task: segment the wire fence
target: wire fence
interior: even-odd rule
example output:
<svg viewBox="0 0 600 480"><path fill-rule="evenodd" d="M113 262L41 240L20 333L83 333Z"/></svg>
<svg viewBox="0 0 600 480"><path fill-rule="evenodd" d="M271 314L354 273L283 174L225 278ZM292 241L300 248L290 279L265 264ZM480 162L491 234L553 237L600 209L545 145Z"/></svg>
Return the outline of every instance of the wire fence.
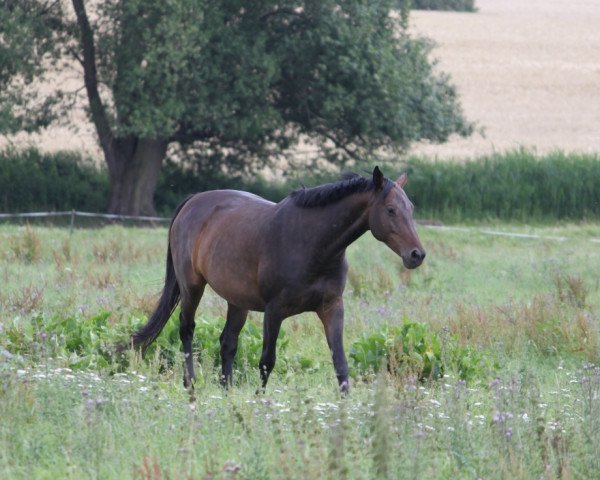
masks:
<svg viewBox="0 0 600 480"><path fill-rule="evenodd" d="M166 217L150 216L139 216L108 214L73 210L69 211L45 212L9 213L0 213L0 220L19 220L64 218L68 220L70 230L73 231L76 227L77 218L96 219L112 222L140 223L145 223L154 226L157 224L168 223L171 219Z"/></svg>
<svg viewBox="0 0 600 480"><path fill-rule="evenodd" d="M0 213L0 220L15 220L49 218L64 218L68 220L71 233L76 227L76 221L77 217L89 219L96 219L109 221L110 223L121 222L138 224L140 223L153 225L170 223L171 218L154 216L138 216L107 214L70 210L72 211L50 212L4 213ZM562 241L568 240L568 237L562 236L555 236L501 231L475 227L450 226L442 225L436 222L424 221L416 220L422 227L445 231L463 232L472 234L477 233L485 235L523 239ZM589 242L600 244L600 238L591 238Z"/></svg>

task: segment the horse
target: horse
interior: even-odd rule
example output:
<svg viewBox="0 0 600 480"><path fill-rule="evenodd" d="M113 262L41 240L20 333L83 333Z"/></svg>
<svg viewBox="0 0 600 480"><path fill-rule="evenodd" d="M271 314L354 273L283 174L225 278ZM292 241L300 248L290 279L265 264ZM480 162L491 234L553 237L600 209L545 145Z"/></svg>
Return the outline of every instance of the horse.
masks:
<svg viewBox="0 0 600 480"><path fill-rule="evenodd" d="M348 367L343 345L344 308L343 295L348 268L345 252L348 246L368 231L401 257L405 268L413 269L421 265L426 255L415 229L412 205L404 190L408 175L403 174L395 181L386 178L377 166L370 177L348 174L337 182L294 190L277 204L250 193L232 190L215 190L198 193L186 199L177 207L169 228L165 285L156 308L146 325L132 335L131 342L134 348L143 351L155 340L173 313L177 305L181 304L179 332L184 354L184 387L193 389L194 375L192 348L196 311L207 284L228 303L226 321L220 339L221 371L220 382L226 389L232 384L233 364L239 336L250 310L264 312L262 354L258 365L263 392L276 362L276 343L282 322L288 317L305 312L315 312L323 324L340 390L345 394L349 390Z"/></svg>

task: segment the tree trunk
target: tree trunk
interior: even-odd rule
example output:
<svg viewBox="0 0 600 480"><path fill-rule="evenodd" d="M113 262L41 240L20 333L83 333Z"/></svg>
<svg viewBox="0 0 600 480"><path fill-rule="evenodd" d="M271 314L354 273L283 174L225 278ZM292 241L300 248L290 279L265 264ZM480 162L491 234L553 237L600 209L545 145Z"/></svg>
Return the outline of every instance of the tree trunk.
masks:
<svg viewBox="0 0 600 480"><path fill-rule="evenodd" d="M109 154L112 158L106 160L109 166L110 188L110 196L109 213L125 215L132 215L155 216L156 212L153 202L153 198L162 162L166 153L168 141L153 139L137 139L115 139Z"/></svg>

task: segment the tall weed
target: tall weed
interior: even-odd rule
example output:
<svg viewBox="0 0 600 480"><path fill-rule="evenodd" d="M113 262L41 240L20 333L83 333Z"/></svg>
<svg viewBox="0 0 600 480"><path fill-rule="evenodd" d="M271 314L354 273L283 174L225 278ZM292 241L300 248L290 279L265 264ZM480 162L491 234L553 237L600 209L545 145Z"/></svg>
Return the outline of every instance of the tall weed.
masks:
<svg viewBox="0 0 600 480"><path fill-rule="evenodd" d="M27 224L23 229L20 229L19 233L11 235L9 238L9 247L10 257L19 261L29 264L39 262L42 255L42 242L37 232Z"/></svg>

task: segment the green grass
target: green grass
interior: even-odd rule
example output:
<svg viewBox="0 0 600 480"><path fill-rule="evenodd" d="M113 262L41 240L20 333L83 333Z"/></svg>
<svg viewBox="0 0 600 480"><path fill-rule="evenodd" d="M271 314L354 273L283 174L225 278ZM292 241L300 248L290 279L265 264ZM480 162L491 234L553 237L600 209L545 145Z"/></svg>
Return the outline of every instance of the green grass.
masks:
<svg viewBox="0 0 600 480"><path fill-rule="evenodd" d="M144 320L162 288L167 229L130 229L115 227L69 233L67 229L0 226L0 478L216 478L220 479L357 478L593 478L600 468L600 335L599 250L600 224L587 224L532 227L504 224L470 226L452 231L421 227L419 231L428 255L424 266L409 273L391 251L367 234L349 249L350 272L346 296L346 349L370 335L407 322L423 322L440 343L445 376L438 381L422 382L409 369L391 374L361 372L353 381L350 397L340 398L321 326L316 316L307 314L285 320L284 344L265 395L256 395L258 371L251 361L258 344L248 332L236 369L236 386L226 394L219 386L213 350L200 354L194 403L181 385L181 356L176 338L177 322L171 322L146 362L132 357L126 366L113 363L109 348ZM200 306L197 321L205 339L216 341L226 308L224 302L209 291ZM478 357L468 383L461 381L455 357L465 360L469 355ZM513 238L488 234L483 231L503 231L565 239ZM252 314L250 323L260 329L261 316Z"/></svg>

